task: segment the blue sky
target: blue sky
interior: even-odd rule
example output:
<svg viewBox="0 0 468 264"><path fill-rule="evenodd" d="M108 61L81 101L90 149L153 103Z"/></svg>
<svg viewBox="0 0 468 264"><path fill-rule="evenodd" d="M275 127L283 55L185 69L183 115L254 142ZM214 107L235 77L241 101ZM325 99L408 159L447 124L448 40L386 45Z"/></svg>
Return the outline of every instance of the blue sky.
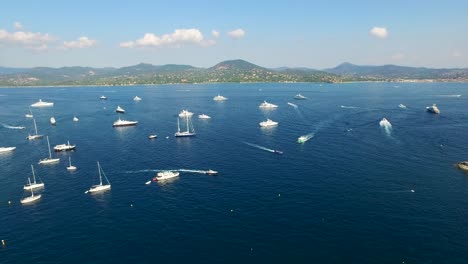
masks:
<svg viewBox="0 0 468 264"><path fill-rule="evenodd" d="M0 66L19 67L48 66L56 67L67 66L120 67L144 62L155 64L188 64L201 67L209 67L223 60L241 58L266 67L278 67L283 66L321 68L333 67L345 61L357 64L374 65L391 64L432 67L468 67L468 1L427 1L419 3L410 3L415 1L231 1L125 1L72 1L26 1L16 0L2 3L0 11Z"/></svg>

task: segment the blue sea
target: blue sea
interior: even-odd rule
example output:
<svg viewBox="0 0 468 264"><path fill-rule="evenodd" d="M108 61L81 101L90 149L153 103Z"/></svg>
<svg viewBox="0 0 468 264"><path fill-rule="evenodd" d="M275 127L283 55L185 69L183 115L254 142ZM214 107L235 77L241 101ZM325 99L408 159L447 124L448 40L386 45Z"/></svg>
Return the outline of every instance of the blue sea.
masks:
<svg viewBox="0 0 468 264"><path fill-rule="evenodd" d="M453 165L468 158L468 84L452 83L352 83L348 84L237 84L88 87L0 88L0 147L17 146L14 152L0 154L0 239L6 243L0 250L0 263L358 263L468 263L468 176ZM52 146L69 142L78 146L74 152L51 153L61 159L60 164L44 166L36 163L48 155L46 139L29 141L25 138L32 130L32 120L25 117L29 105L39 100L55 102L54 108L32 108L40 134L48 135ZM30 164L35 166L37 176L45 183L41 200L29 205L21 205L19 200L30 194L22 189L31 174ZM178 114L183 108L195 113L192 122L197 134L194 138L175 138ZM94 195L83 193L98 181L97 160L113 186L110 191ZM180 177L166 182L146 184L158 170L180 170ZM113 128L112 124L118 117L114 110L119 105L127 111L121 118L140 121L136 127ZM258 123L269 118L280 123L277 127L262 130ZM277 110L263 110L258 107L265 100L277 105ZM440 115L429 114L424 110L435 102L441 111ZM297 143L297 137L314 132L314 137L302 145ZM378 126L384 116L392 125L392 129ZM79 170L67 172L68 156ZM218 93L229 98L222 103L211 100ZM210 176L199 172L210 169L220 171L218 176ZM302 93L308 100L293 100L296 93ZM203 113L213 118L202 121L196 117ZM48 123L51 115L58 121L55 127ZM158 139L148 140L149 134L158 134ZM283 151L281 155L261 148ZM132 100L136 95L143 99L139 103ZM98 100L104 94L109 100ZM80 122L71 121L75 115ZM23 130L10 127L25 126Z"/></svg>

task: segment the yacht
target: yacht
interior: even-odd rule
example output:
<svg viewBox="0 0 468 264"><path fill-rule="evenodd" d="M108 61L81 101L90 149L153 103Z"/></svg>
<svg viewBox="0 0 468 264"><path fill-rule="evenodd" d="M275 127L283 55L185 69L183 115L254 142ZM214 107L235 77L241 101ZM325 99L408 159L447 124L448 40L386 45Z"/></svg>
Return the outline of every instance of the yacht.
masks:
<svg viewBox="0 0 468 264"><path fill-rule="evenodd" d="M219 94L212 99L215 101L224 101L228 99L228 98L225 97L220 95L221 94Z"/></svg>
<svg viewBox="0 0 468 264"><path fill-rule="evenodd" d="M440 111L436 105L437 104L434 104L430 107L426 107L427 112L429 112L435 114L440 114Z"/></svg>
<svg viewBox="0 0 468 264"><path fill-rule="evenodd" d="M50 124L52 125L56 125L56 121L54 117L51 117L50 120Z"/></svg>
<svg viewBox="0 0 468 264"><path fill-rule="evenodd" d="M98 98L101 100L107 100L107 97L103 95Z"/></svg>
<svg viewBox="0 0 468 264"><path fill-rule="evenodd" d="M29 113L24 115L26 116L24 117L29 118L33 118L33 115L31 110L29 107Z"/></svg>
<svg viewBox="0 0 468 264"><path fill-rule="evenodd" d="M97 162L99 177L100 182L98 185L94 185L88 190L84 193L89 193L87 192L94 193L109 190L111 189L111 185L106 176L100 165L99 161ZM107 182L107 184L103 184L102 180L102 176L104 176L104 177Z"/></svg>
<svg viewBox="0 0 468 264"><path fill-rule="evenodd" d="M268 103L267 101L263 101L265 102L261 103L259 107L262 108L276 108L279 106L274 104Z"/></svg>
<svg viewBox="0 0 468 264"><path fill-rule="evenodd" d="M125 110L119 106L118 106L115 111L118 113L125 113Z"/></svg>
<svg viewBox="0 0 468 264"><path fill-rule="evenodd" d="M187 130L182 132L180 130L179 117L177 120L177 127L178 129L176 133L175 132L175 137L191 137L196 135L192 124L192 131L190 131L189 119L188 115L186 118L186 122Z"/></svg>
<svg viewBox="0 0 468 264"><path fill-rule="evenodd" d="M141 98L137 96L136 96L132 99L135 101L140 101L143 99Z"/></svg>
<svg viewBox="0 0 468 264"><path fill-rule="evenodd" d="M157 135L153 134L154 135L150 135L149 134L148 139L156 139L157 137Z"/></svg>
<svg viewBox="0 0 468 264"><path fill-rule="evenodd" d="M461 161L463 162L459 162L457 165L458 168L465 171L468 171L468 161Z"/></svg>
<svg viewBox="0 0 468 264"><path fill-rule="evenodd" d="M20 200L21 203L24 204L30 203L35 201L41 198L41 195L40 194L35 196L33 190L34 189L30 189L31 192L31 196L26 197ZM30 178L28 178L29 185L31 185Z"/></svg>
<svg viewBox="0 0 468 264"><path fill-rule="evenodd" d="M210 119L211 117L205 114L202 114L197 117L200 119Z"/></svg>
<svg viewBox="0 0 468 264"><path fill-rule="evenodd" d="M124 120L120 119L120 116L119 119L113 123L113 127L131 126L134 126L138 124L138 121L132 121Z"/></svg>
<svg viewBox="0 0 468 264"><path fill-rule="evenodd" d="M35 119L33 119L34 128L35 132L33 135L28 135L27 139L30 140L38 139L43 138L43 135L39 135L37 131L37 127Z"/></svg>
<svg viewBox="0 0 468 264"><path fill-rule="evenodd" d="M308 98L306 97L299 93L300 94L295 95L294 98L294 99L299 100L304 100Z"/></svg>
<svg viewBox="0 0 468 264"><path fill-rule="evenodd" d="M181 174L179 172L175 171L161 171L163 172L158 172L156 176L153 179L154 182L164 180L170 179L176 177L177 177Z"/></svg>
<svg viewBox="0 0 468 264"><path fill-rule="evenodd" d="M77 167L72 165L71 161L71 157L69 157L69 166L65 168L69 171L73 171L77 170Z"/></svg>
<svg viewBox="0 0 468 264"><path fill-rule="evenodd" d="M36 182L36 180L34 168L32 164L31 163L31 167L33 176L33 182L31 183L29 179L29 183L23 187L23 189L28 190L39 188L45 187L43 182Z"/></svg>
<svg viewBox="0 0 468 264"><path fill-rule="evenodd" d="M187 111L189 110L183 110L179 113L179 117L183 118L184 117L189 117L193 116L194 113L192 112Z"/></svg>
<svg viewBox="0 0 468 264"><path fill-rule="evenodd" d="M219 172L214 170L208 169L210 170L205 171L205 174L210 175L217 175L218 173Z"/></svg>
<svg viewBox="0 0 468 264"><path fill-rule="evenodd" d="M278 124L278 122L273 121L270 119L266 119L268 120L259 123L260 126L263 127L268 127L277 126Z"/></svg>
<svg viewBox="0 0 468 264"><path fill-rule="evenodd" d="M80 120L76 117L77 116L73 117L73 122L78 122Z"/></svg>
<svg viewBox="0 0 468 264"><path fill-rule="evenodd" d="M54 105L54 103L52 102L46 102L41 100L43 99L39 99L39 101L30 105L32 107L50 107Z"/></svg>
<svg viewBox="0 0 468 264"><path fill-rule="evenodd" d="M68 140L67 143L68 144L61 144L54 146L54 151L58 152L61 151L68 151L75 150L76 146L77 145L71 145Z"/></svg>
<svg viewBox="0 0 468 264"><path fill-rule="evenodd" d="M383 127L390 127L392 126L390 122L385 118L383 118L379 123L380 126Z"/></svg>
<svg viewBox="0 0 468 264"><path fill-rule="evenodd" d="M48 148L49 153L49 157L47 158L42 159L37 163L40 164L50 164L55 163L60 161L60 159L59 158L55 158L53 159L51 155L51 152L49 140L48 136L45 138L47 138Z"/></svg>
<svg viewBox="0 0 468 264"><path fill-rule="evenodd" d="M13 151L14 149L15 151L16 147L0 147L0 153Z"/></svg>

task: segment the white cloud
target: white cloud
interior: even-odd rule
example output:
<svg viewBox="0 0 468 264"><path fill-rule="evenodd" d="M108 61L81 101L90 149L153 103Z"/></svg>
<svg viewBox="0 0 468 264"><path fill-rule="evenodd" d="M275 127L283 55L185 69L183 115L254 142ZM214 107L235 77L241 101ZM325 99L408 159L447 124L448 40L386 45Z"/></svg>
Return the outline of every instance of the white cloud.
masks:
<svg viewBox="0 0 468 264"><path fill-rule="evenodd" d="M55 38L50 35L46 33L21 31L21 30L10 32L0 28L0 44L4 44L8 45L24 47L24 48L37 51L42 51L47 50L48 47L47 44L55 41Z"/></svg>
<svg viewBox="0 0 468 264"><path fill-rule="evenodd" d="M238 29L228 32L228 34L231 38L235 39L239 39L244 37L245 36L245 32L244 30L239 28L240 29Z"/></svg>
<svg viewBox="0 0 468 264"><path fill-rule="evenodd" d="M404 56L406 55L400 52L396 52L398 53L393 54L391 58L393 59L391 60L401 60L405 59L406 56Z"/></svg>
<svg viewBox="0 0 468 264"><path fill-rule="evenodd" d="M166 34L159 36L153 33L146 33L142 38L132 41L124 42L120 43L120 47L124 48L145 47L175 46L177 47L186 44L195 44L203 46L207 44L207 40L206 42L203 35L199 29L176 29L172 34Z"/></svg>
<svg viewBox="0 0 468 264"><path fill-rule="evenodd" d="M83 36L81 38L80 36L77 40L71 41L65 41L63 44L63 48L67 49L78 48L88 48L96 45L96 40L91 39L87 38L89 37Z"/></svg>
<svg viewBox="0 0 468 264"><path fill-rule="evenodd" d="M23 25L19 22L15 22L14 25L15 30L19 30L23 29Z"/></svg>
<svg viewBox="0 0 468 264"><path fill-rule="evenodd" d="M220 32L215 30L212 30L211 33L214 38L218 38L220 36Z"/></svg>
<svg viewBox="0 0 468 264"><path fill-rule="evenodd" d="M369 32L369 34L375 37L382 39L384 39L388 37L388 32L386 28L384 27L373 27Z"/></svg>

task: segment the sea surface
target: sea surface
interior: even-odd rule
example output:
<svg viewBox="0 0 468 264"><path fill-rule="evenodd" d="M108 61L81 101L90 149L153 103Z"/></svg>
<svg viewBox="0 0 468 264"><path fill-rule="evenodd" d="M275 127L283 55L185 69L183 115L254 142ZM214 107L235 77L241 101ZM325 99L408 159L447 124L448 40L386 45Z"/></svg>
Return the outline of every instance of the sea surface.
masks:
<svg viewBox="0 0 468 264"><path fill-rule="evenodd" d="M0 147L17 146L15 152L0 154L0 239L6 243L0 250L0 263L354 263L468 263L468 176L453 165L468 158L468 83L352 83L348 84L235 84L102 87L0 88ZM32 108L40 134L48 135L52 146L69 142L78 145L75 152L51 153L61 159L60 164L45 166L36 163L48 155L46 139L29 141L25 138L32 129L32 120L25 117L29 105L39 100L55 102L54 108ZM30 164L35 166L37 176L45 183L41 199L34 204L20 205L20 199L31 194L22 188L31 174ZM175 138L177 115L183 108L195 112L192 122L197 134L195 138ZM94 195L83 193L92 185L98 183L97 160L113 186L110 191ZM146 184L158 170L180 170L180 177L167 182ZM127 111L121 118L140 121L136 127L113 128L112 124L118 117L114 110L119 105ZM268 118L280 123L277 128L261 129L258 123ZM260 110L259 105L265 100L280 106L274 110ZM297 143L297 137L314 132L314 137L302 145ZM442 113L436 116L425 111L434 102ZM68 156L79 170L67 172ZM211 100L218 93L229 98L222 103ZM200 172L209 169L220 171L218 176L210 176ZM385 116L393 127L380 127L379 122ZM293 100L296 93L302 93L308 100ZM203 113L213 118L202 121L196 117ZM51 115L58 121L55 127L48 123ZM158 139L148 140L149 134L158 134ZM281 150L282 155L262 149ZM132 100L136 95L143 99L139 103ZM108 101L98 100L101 95L108 96ZM23 125L26 129L11 129ZM75 115L80 122L71 121Z"/></svg>

